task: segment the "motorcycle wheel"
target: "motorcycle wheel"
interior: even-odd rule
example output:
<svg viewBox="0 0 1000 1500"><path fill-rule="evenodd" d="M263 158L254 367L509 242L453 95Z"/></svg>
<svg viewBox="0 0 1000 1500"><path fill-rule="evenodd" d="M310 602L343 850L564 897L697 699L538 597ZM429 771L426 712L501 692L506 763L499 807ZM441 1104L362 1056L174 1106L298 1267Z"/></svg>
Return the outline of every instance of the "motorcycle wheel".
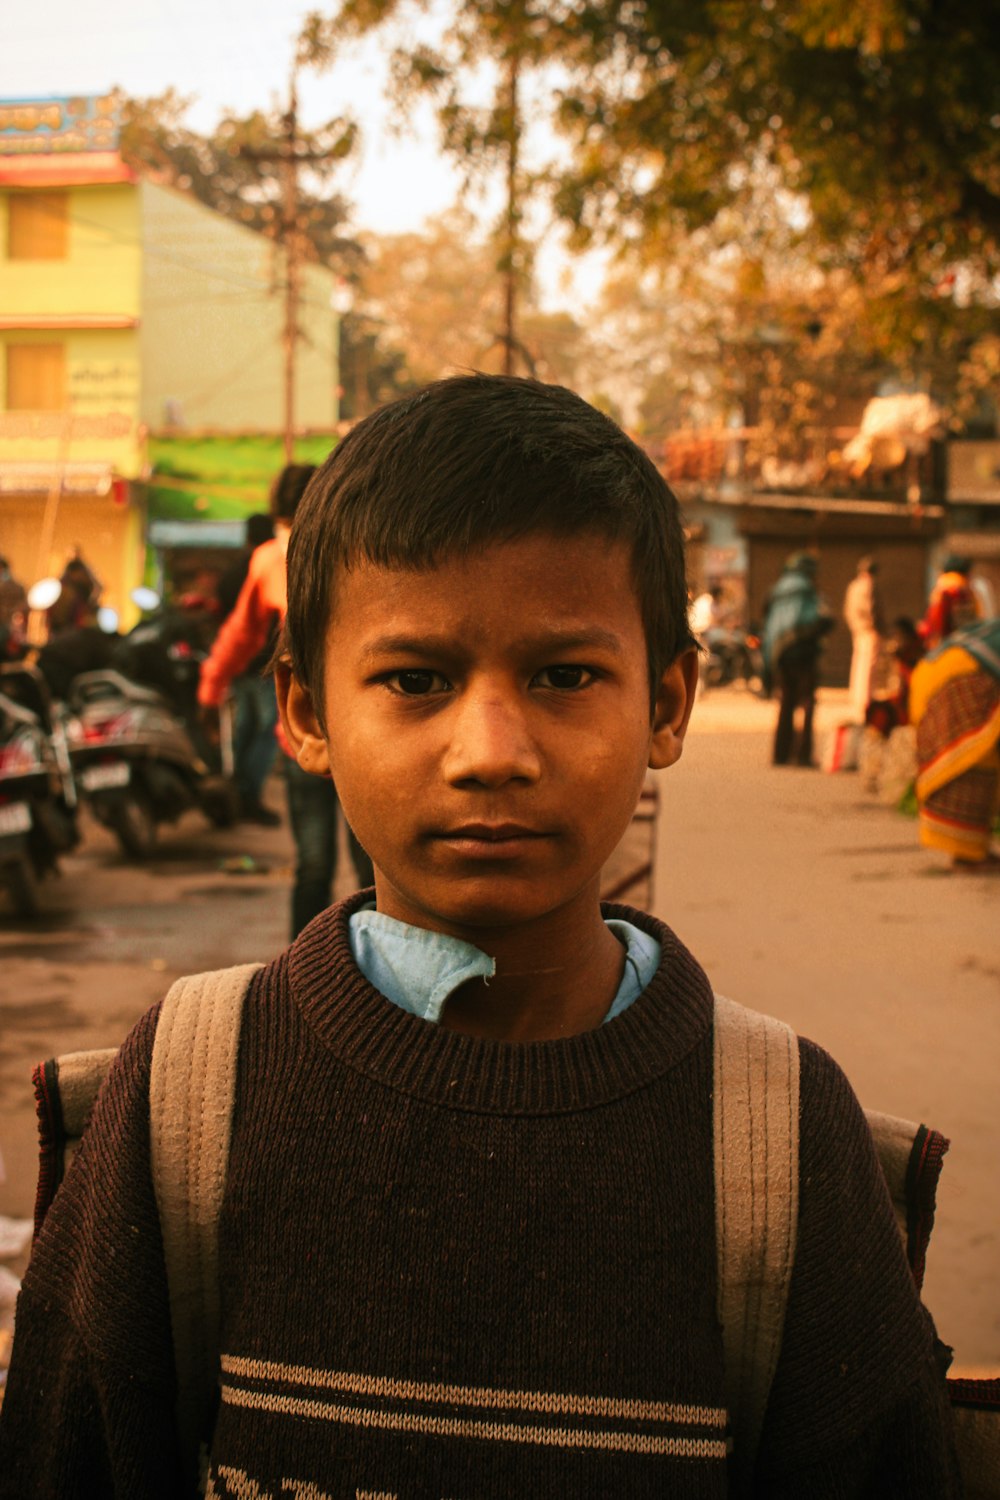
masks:
<svg viewBox="0 0 1000 1500"><path fill-rule="evenodd" d="M150 805L145 797L135 796L124 799L115 805L109 816L109 825L116 836L124 853L132 858L141 859L148 857L156 845L157 825Z"/></svg>
<svg viewBox="0 0 1000 1500"><path fill-rule="evenodd" d="M2 871L2 880L7 890L14 913L18 917L33 918L39 914L38 883L35 873L28 859L22 859L5 865Z"/></svg>
<svg viewBox="0 0 1000 1500"><path fill-rule="evenodd" d="M749 650L743 648L740 654L736 674L741 685L753 693L759 695L762 688L762 679L759 672L755 670L754 660Z"/></svg>
<svg viewBox="0 0 1000 1500"><path fill-rule="evenodd" d="M203 791L202 798L203 811L214 827L222 829L232 827L238 820L240 807L239 796L234 785L227 781L220 781Z"/></svg>

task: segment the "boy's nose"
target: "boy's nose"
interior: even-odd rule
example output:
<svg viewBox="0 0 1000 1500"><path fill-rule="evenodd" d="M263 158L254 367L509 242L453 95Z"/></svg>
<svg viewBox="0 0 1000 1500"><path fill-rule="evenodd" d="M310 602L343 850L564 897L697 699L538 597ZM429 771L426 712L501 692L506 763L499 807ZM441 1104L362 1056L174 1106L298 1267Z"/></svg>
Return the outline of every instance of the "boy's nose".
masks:
<svg viewBox="0 0 1000 1500"><path fill-rule="evenodd" d="M524 715L517 705L494 693L486 694L467 693L456 706L452 720L452 733L444 758L444 773L450 784L474 783L494 788L514 779L530 783L539 779L541 760Z"/></svg>

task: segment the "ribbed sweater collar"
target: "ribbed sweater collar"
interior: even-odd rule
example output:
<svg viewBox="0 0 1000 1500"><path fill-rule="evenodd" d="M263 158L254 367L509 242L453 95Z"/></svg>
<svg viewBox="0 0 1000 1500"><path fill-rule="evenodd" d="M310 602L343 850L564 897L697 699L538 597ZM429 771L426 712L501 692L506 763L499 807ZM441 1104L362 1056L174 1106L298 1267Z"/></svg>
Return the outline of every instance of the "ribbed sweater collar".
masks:
<svg viewBox="0 0 1000 1500"><path fill-rule="evenodd" d="M284 967L291 999L320 1042L348 1066L395 1089L448 1108L498 1114L550 1114L600 1106L642 1088L671 1069L705 1038L711 1026L712 993L704 972L667 926L629 907L605 905L605 917L621 917L653 934L662 945L661 965L644 992L624 1014L605 1025L571 1038L527 1043L507 1043L468 1037L430 1024L403 1011L372 987L351 957L348 918L370 896L362 892L322 913L300 936L278 962L278 983Z"/></svg>

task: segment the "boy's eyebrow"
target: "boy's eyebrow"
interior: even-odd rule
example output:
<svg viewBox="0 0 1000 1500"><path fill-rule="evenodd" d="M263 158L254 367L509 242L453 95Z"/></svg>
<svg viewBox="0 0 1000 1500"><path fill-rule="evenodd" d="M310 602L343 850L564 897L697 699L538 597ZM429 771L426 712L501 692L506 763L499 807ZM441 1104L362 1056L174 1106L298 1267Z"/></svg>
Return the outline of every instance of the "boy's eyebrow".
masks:
<svg viewBox="0 0 1000 1500"><path fill-rule="evenodd" d="M575 628L544 630L517 638L513 643L515 649L527 652L555 652L594 648L602 648L618 656L624 655L625 647L620 635L601 626L594 625ZM381 634L365 644L362 654L366 660L399 654L454 654L457 645L453 636L440 636L430 632L418 635L411 632Z"/></svg>

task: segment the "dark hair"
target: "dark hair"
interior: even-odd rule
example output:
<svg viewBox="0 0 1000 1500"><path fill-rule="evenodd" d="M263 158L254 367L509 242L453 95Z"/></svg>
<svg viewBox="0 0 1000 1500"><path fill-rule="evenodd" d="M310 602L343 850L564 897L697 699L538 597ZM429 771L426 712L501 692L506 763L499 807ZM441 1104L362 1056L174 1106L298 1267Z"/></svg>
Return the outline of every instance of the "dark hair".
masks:
<svg viewBox="0 0 1000 1500"><path fill-rule="evenodd" d="M271 539L274 533L274 519L269 513L253 513L246 518L245 531L245 545L249 548L253 549Z"/></svg>
<svg viewBox="0 0 1000 1500"><path fill-rule="evenodd" d="M285 466L276 477L272 485L270 495L270 511L273 518L291 521L295 515L299 504L310 481L317 470L317 466L308 464L291 464Z"/></svg>
<svg viewBox="0 0 1000 1500"><path fill-rule="evenodd" d="M432 566L442 558L537 531L568 535L591 531L630 543L633 578L643 619L652 695L663 672L692 641L688 628L683 534L676 499L651 461L615 423L566 388L515 377L468 375L438 381L373 413L353 428L318 470L296 518L288 551L288 607L282 650L322 716L325 634L334 608L337 571L363 559L385 567L416 568Z"/></svg>

